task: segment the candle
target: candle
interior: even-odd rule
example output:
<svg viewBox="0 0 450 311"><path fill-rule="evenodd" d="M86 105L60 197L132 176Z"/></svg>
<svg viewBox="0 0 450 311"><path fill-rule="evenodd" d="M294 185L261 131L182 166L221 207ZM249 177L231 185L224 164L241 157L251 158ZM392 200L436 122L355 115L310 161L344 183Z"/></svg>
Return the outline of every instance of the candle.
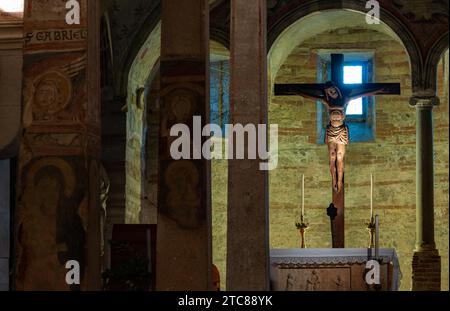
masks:
<svg viewBox="0 0 450 311"><path fill-rule="evenodd" d="M304 214L304 197L305 199L304 190L304 185L305 177L303 173L302 178L302 196L301 213L301 218L303 222Z"/></svg>
<svg viewBox="0 0 450 311"><path fill-rule="evenodd" d="M370 218L372 221L373 217L373 174L371 174L370 181Z"/></svg>

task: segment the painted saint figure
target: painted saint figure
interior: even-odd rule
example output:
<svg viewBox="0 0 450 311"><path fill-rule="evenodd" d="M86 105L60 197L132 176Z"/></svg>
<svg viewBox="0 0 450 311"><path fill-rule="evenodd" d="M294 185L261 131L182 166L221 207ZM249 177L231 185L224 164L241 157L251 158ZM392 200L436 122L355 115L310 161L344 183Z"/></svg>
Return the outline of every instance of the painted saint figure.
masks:
<svg viewBox="0 0 450 311"><path fill-rule="evenodd" d="M66 262L70 260L77 260L82 267L84 263L85 231L82 224L83 220L79 214L83 199L77 181L76 172L70 163L63 159L54 157L40 158L33 162L24 171L24 189L19 201L20 206L18 210L17 247L16 290L78 290L80 286L67 284L65 278L67 271L65 267ZM81 278L85 272L81 271Z"/></svg>

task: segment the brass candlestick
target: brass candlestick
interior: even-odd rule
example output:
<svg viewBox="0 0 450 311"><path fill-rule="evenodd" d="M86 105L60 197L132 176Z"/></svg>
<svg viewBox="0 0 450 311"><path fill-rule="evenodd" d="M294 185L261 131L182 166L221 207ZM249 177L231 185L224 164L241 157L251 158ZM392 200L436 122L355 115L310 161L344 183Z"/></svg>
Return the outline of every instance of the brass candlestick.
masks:
<svg viewBox="0 0 450 311"><path fill-rule="evenodd" d="M374 242L376 226L374 217L372 216L370 221L371 222L367 223L367 229L369 233L369 248L373 248L375 247L375 243Z"/></svg>
<svg viewBox="0 0 450 311"><path fill-rule="evenodd" d="M305 235L306 231L309 227L308 223L306 223L304 222L304 218L305 217L301 216L301 220L300 223L297 223L295 224L297 228L300 232L301 240L301 248L306 248L306 240Z"/></svg>

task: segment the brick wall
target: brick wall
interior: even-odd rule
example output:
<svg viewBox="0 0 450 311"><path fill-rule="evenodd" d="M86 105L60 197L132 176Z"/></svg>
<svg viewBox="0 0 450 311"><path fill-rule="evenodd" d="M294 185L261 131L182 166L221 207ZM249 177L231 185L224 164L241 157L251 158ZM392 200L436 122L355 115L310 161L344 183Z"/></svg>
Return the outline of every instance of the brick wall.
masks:
<svg viewBox="0 0 450 311"><path fill-rule="evenodd" d="M346 247L367 247L368 235L365 228L369 215L369 193L370 173L375 173L375 191L374 196L375 212L380 215L381 227L381 247L396 247L403 275L401 290L411 289L411 272L415 235L415 112L408 104L411 93L411 75L408 57L401 44L382 33L353 28L324 33L298 46L288 58L274 79L278 83L315 83L317 79L317 54L319 49L338 49L372 50L374 54L374 82L401 82L402 96L381 96L376 99L376 140L372 142L354 143L348 148L346 163ZM325 209L331 201L330 180L328 165L327 146L316 144L316 102L297 97L271 97L269 109L269 122L279 124L279 167L269 173L270 191L270 248L289 248L298 247L300 242L299 235L294 225L300 215L300 175L306 174L306 216L310 226L307 236L308 247L331 247L330 225ZM442 289L448 289L448 99L448 52L439 66L439 94L442 104L434 110L435 168L435 221L436 243L442 257ZM225 289L226 259L226 244L227 168L226 161L212 161L213 243L213 259L221 274L221 287Z"/></svg>
<svg viewBox="0 0 450 311"><path fill-rule="evenodd" d="M408 56L401 44L382 33L364 29L346 28L320 34L297 47L282 66L275 79L276 83L315 83L317 75L317 54L320 49L374 50L374 82L401 82L402 96L380 96L376 98L376 140L371 142L353 143L348 147L346 159L346 247L367 247L368 235L365 227L369 217L369 186L371 173L375 174L374 204L376 213L380 215L381 246L395 248L398 254L403 275L401 290L411 289L411 263L415 239L415 110L407 105L411 94L411 76ZM270 173L270 240L272 248L290 248L299 246L299 235L294 225L300 213L300 175L306 174L305 198L306 216L310 226L307 237L309 247L331 247L329 219L326 215L325 209L331 201L331 187L326 146L316 144L316 102L293 96L289 97L272 97L269 109L269 122L279 124L279 167ZM435 144L435 187L436 242L442 256L442 289L448 289L448 90L447 97L434 112ZM440 73L445 67L441 64ZM441 97L446 90L441 90Z"/></svg>
<svg viewBox="0 0 450 311"><path fill-rule="evenodd" d="M441 288L441 260L439 255L435 252L419 252L414 254L412 264L412 282L413 280L412 289L414 291L439 291Z"/></svg>
<svg viewBox="0 0 450 311"><path fill-rule="evenodd" d="M145 92L139 99L137 90L144 88L149 86L148 80L159 58L160 52L160 23L152 32L140 50L130 70L129 79L127 105L126 170L126 206L125 219L126 223L141 223L141 212L145 203L145 197L149 195L148 190L143 189L147 184L145 178L145 168L144 153L150 157L154 157L154 154L146 153L143 147L145 143L144 131L147 124L145 106ZM154 218L151 223L156 222L156 215L153 213ZM148 217L143 217L148 221Z"/></svg>
<svg viewBox="0 0 450 311"><path fill-rule="evenodd" d="M365 224L369 216L369 173L375 173L375 211L380 215L382 247L393 247L397 249L403 274L401 290L411 289L411 268L414 245L415 225L415 111L407 105L411 94L411 79L408 58L403 46L382 33L360 29L339 29L332 33L324 33L298 46L286 61L275 78L276 82L316 83L316 65L318 49L374 49L375 82L401 82L403 91L401 96L385 96L376 98L376 141L366 143L354 143L348 147L346 163L346 247L366 247L368 240ZM299 236L294 224L300 212L300 174L306 174L306 215L311 228L306 235L309 247L330 247L330 228L325 209L331 201L330 180L326 145L316 145L316 103L299 97L278 97L270 100L270 122L279 124L279 168L270 172L270 243L272 248L299 247ZM440 94L442 105L434 110L435 125L435 189L436 241L442 257L442 289L448 289L448 89L448 69L445 82L444 67L448 68L448 55L447 62L440 64ZM212 163L213 259L221 274L221 289L226 288L226 255L227 161L215 159ZM140 143L133 147L131 131L129 131L127 153L127 218L129 222L139 222L140 202L138 193L132 193L141 183L135 184L141 177L138 169L140 164ZM137 70L130 78L132 89L144 84L148 74ZM145 55L145 47L142 48L141 62L149 62L152 56ZM213 46L214 53L219 55L218 48ZM127 125L131 126L130 118Z"/></svg>

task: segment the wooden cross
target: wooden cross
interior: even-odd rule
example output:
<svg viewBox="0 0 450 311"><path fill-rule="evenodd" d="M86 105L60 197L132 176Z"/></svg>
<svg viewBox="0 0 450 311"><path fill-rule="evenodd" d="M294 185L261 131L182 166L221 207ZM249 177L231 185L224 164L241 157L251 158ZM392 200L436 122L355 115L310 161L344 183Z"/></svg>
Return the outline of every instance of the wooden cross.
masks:
<svg viewBox="0 0 450 311"><path fill-rule="evenodd" d="M348 103L352 100L363 96L395 94L400 94L400 84L396 83L373 83L351 84L344 84L344 76L343 72L344 58L344 54L331 54L331 81L326 83L312 84L275 84L275 95L297 95L322 101L327 107L330 113L337 115L338 119L333 121L338 123L341 121L341 127L336 127L330 122L329 127L336 129L342 129L340 133L336 134L343 144L336 140L331 143L328 141L330 156L330 166L332 173L333 184L332 185L332 204L336 210L334 211L329 209L329 213L331 222L332 240L332 244L333 248L345 248L344 243L345 239L344 232L344 174L343 165L345 150L345 146L348 142L348 130L343 122L345 118L345 110ZM340 152L342 156L336 158L336 152ZM342 120L338 120L341 113Z"/></svg>

